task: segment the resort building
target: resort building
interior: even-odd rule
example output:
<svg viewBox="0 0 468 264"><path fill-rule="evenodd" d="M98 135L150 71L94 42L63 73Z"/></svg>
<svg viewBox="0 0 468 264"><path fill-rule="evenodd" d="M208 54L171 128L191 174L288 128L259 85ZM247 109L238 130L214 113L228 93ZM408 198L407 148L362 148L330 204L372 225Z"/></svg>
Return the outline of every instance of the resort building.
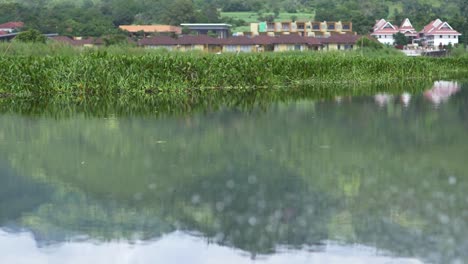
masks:
<svg viewBox="0 0 468 264"><path fill-rule="evenodd" d="M282 21L280 22L268 22L250 23L250 34L254 36L257 35L269 35L271 36L280 35L297 34L301 36L316 37L328 37L335 34L355 34L352 30L352 22L329 22L325 21L321 22L313 21Z"/></svg>
<svg viewBox="0 0 468 264"><path fill-rule="evenodd" d="M0 32L3 32L2 35L5 34L12 33L12 32L20 30L23 26L24 28L24 23L22 22L6 22L8 23L0 24Z"/></svg>
<svg viewBox="0 0 468 264"><path fill-rule="evenodd" d="M180 25L182 26L180 27L187 28L190 32L190 34L203 35L209 35L210 33L217 36L219 38L226 38L230 36L230 30L231 26L230 24L220 23L197 23L193 24L185 23Z"/></svg>
<svg viewBox="0 0 468 264"><path fill-rule="evenodd" d="M216 53L222 51L222 46L221 39L215 38L209 36L203 35L194 36L190 35L185 35L187 36L182 36L177 39L177 50L182 51L204 51Z"/></svg>
<svg viewBox="0 0 468 264"><path fill-rule="evenodd" d="M416 39L418 36L418 32L415 30L410 21L407 17L402 23L400 27L399 28L399 32L403 34L408 38L409 42L409 43L413 43L414 39Z"/></svg>
<svg viewBox="0 0 468 264"><path fill-rule="evenodd" d="M455 30L446 22L439 20L441 19L437 19L432 21L427 25L419 32L419 36L423 44L432 47L437 48L449 45L458 44L458 37L462 34Z"/></svg>
<svg viewBox="0 0 468 264"><path fill-rule="evenodd" d="M397 26L395 26L391 23L387 21L385 19L381 19L377 21L373 28L373 32L370 35L374 37L380 42L384 44L391 45L395 44L394 43L394 39L393 35L399 32L400 32Z"/></svg>
<svg viewBox="0 0 468 264"><path fill-rule="evenodd" d="M335 50L350 50L357 49L358 45L357 41L362 36L356 35L333 35L328 38L326 38L320 39L320 41L324 50L330 51Z"/></svg>
<svg viewBox="0 0 468 264"><path fill-rule="evenodd" d="M223 39L202 35L194 36L190 35L180 36L176 38L162 35L143 38L136 43L128 37L128 43L137 45L144 48L155 49L166 49L170 51L195 51L216 53L221 52L279 52L290 51L349 50L354 49L359 46L357 42L360 36L356 35L333 35L327 38L307 37L300 36L299 34L291 34L275 36L259 35L251 37L247 36L235 36ZM51 36L50 39L65 44L82 47L92 47L105 45L107 39L103 38L89 38L85 39L77 38L71 38L64 36Z"/></svg>
<svg viewBox="0 0 468 264"><path fill-rule="evenodd" d="M159 35L179 35L182 33L182 29L180 27L169 25L120 25L119 28L130 33L130 35L136 35L140 33L142 33L144 38L145 36L158 34Z"/></svg>
<svg viewBox="0 0 468 264"><path fill-rule="evenodd" d="M183 36L176 39L165 36L156 36L149 38L145 38L139 41L137 45L147 48L164 48L169 50L188 51L195 51L193 50L208 52L266 52L270 51L274 52L293 51L328 50L351 50L358 46L356 43L359 36L355 35L338 35L327 38L305 37L295 34L289 35L272 36L260 35L252 37L246 36L241 36L231 37L224 39L219 39L207 36Z"/></svg>

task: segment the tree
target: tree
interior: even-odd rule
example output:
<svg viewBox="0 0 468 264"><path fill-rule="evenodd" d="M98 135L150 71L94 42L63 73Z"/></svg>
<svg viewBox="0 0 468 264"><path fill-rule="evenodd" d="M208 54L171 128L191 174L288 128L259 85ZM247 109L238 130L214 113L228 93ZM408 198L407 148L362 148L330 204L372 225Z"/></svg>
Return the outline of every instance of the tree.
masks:
<svg viewBox="0 0 468 264"><path fill-rule="evenodd" d="M399 32L395 34L393 34L393 37L395 41L395 45L402 46L404 46L408 44L408 39L403 33Z"/></svg>
<svg viewBox="0 0 468 264"><path fill-rule="evenodd" d="M19 33L15 38L16 41L34 43L45 43L47 39L44 35L43 35L37 30L31 29L33 30L29 30Z"/></svg>

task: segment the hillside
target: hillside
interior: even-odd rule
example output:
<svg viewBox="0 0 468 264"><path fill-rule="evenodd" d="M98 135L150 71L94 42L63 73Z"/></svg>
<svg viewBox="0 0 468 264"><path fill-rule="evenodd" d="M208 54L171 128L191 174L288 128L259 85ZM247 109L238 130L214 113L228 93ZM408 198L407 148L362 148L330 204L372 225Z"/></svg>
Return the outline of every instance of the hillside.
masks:
<svg viewBox="0 0 468 264"><path fill-rule="evenodd" d="M389 0L385 1L377 0L284 0L280 1L276 0L77 0L0 0L0 23L16 20L24 21L28 27L36 28L44 32L54 32L71 35L95 36L106 34L117 33L116 26L123 24L142 24L155 23L179 25L184 22L223 22L233 24L234 28L247 29L250 21L312 19L323 21L353 21L354 30L361 34L369 33L376 19L385 18L398 25L406 17L410 18L414 26L418 30L435 18L440 18L449 22L452 26L463 34L468 36L468 0Z"/></svg>

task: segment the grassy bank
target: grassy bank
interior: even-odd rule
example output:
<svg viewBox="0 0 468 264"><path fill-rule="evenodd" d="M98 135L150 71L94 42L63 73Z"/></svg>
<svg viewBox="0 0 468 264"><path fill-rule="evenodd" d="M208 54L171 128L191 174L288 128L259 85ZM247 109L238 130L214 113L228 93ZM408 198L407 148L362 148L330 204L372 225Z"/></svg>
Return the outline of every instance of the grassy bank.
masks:
<svg viewBox="0 0 468 264"><path fill-rule="evenodd" d="M103 98L111 96L139 98L163 96L182 96L197 90L222 90L263 88L267 89L288 88L304 85L356 83L393 83L397 80L408 79L435 79L466 75L468 71L468 57L446 58L367 57L356 53L302 53L219 55L192 53L168 53L124 54L105 51L89 51L70 55L36 56L0 56L0 97L42 97Z"/></svg>

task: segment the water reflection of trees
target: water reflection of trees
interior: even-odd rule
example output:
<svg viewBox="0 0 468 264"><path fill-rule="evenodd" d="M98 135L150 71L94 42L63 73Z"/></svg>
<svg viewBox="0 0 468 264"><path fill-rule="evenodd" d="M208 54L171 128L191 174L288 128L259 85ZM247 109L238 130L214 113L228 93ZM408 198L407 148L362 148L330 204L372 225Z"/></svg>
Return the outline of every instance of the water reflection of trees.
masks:
<svg viewBox="0 0 468 264"><path fill-rule="evenodd" d="M270 105L265 113L262 107L251 107L248 112L226 109L206 114L181 117L95 118L83 114L63 119L22 117L15 115L3 115L0 119L0 135L11 140L0 141L0 154L19 175L27 175L27 181L48 183L55 188L52 198L37 209L17 207L19 211L29 211L26 216L16 215L10 218L31 229L43 239L58 239L56 234L63 234L62 240L78 234L85 234L97 239L134 238L150 239L175 229L181 229L208 237L213 241L256 253L270 253L279 244L300 248L303 244L317 244L329 239L371 244L399 255L416 256L435 262L445 262L459 258L466 260L468 249L465 238L468 234L466 202L466 158L468 149L466 119L466 95L463 90L446 105L435 112L421 97L413 97L411 106L402 112L395 108L382 111L369 99L343 100L339 108L332 102L302 102ZM22 182L15 187L21 190Z"/></svg>

